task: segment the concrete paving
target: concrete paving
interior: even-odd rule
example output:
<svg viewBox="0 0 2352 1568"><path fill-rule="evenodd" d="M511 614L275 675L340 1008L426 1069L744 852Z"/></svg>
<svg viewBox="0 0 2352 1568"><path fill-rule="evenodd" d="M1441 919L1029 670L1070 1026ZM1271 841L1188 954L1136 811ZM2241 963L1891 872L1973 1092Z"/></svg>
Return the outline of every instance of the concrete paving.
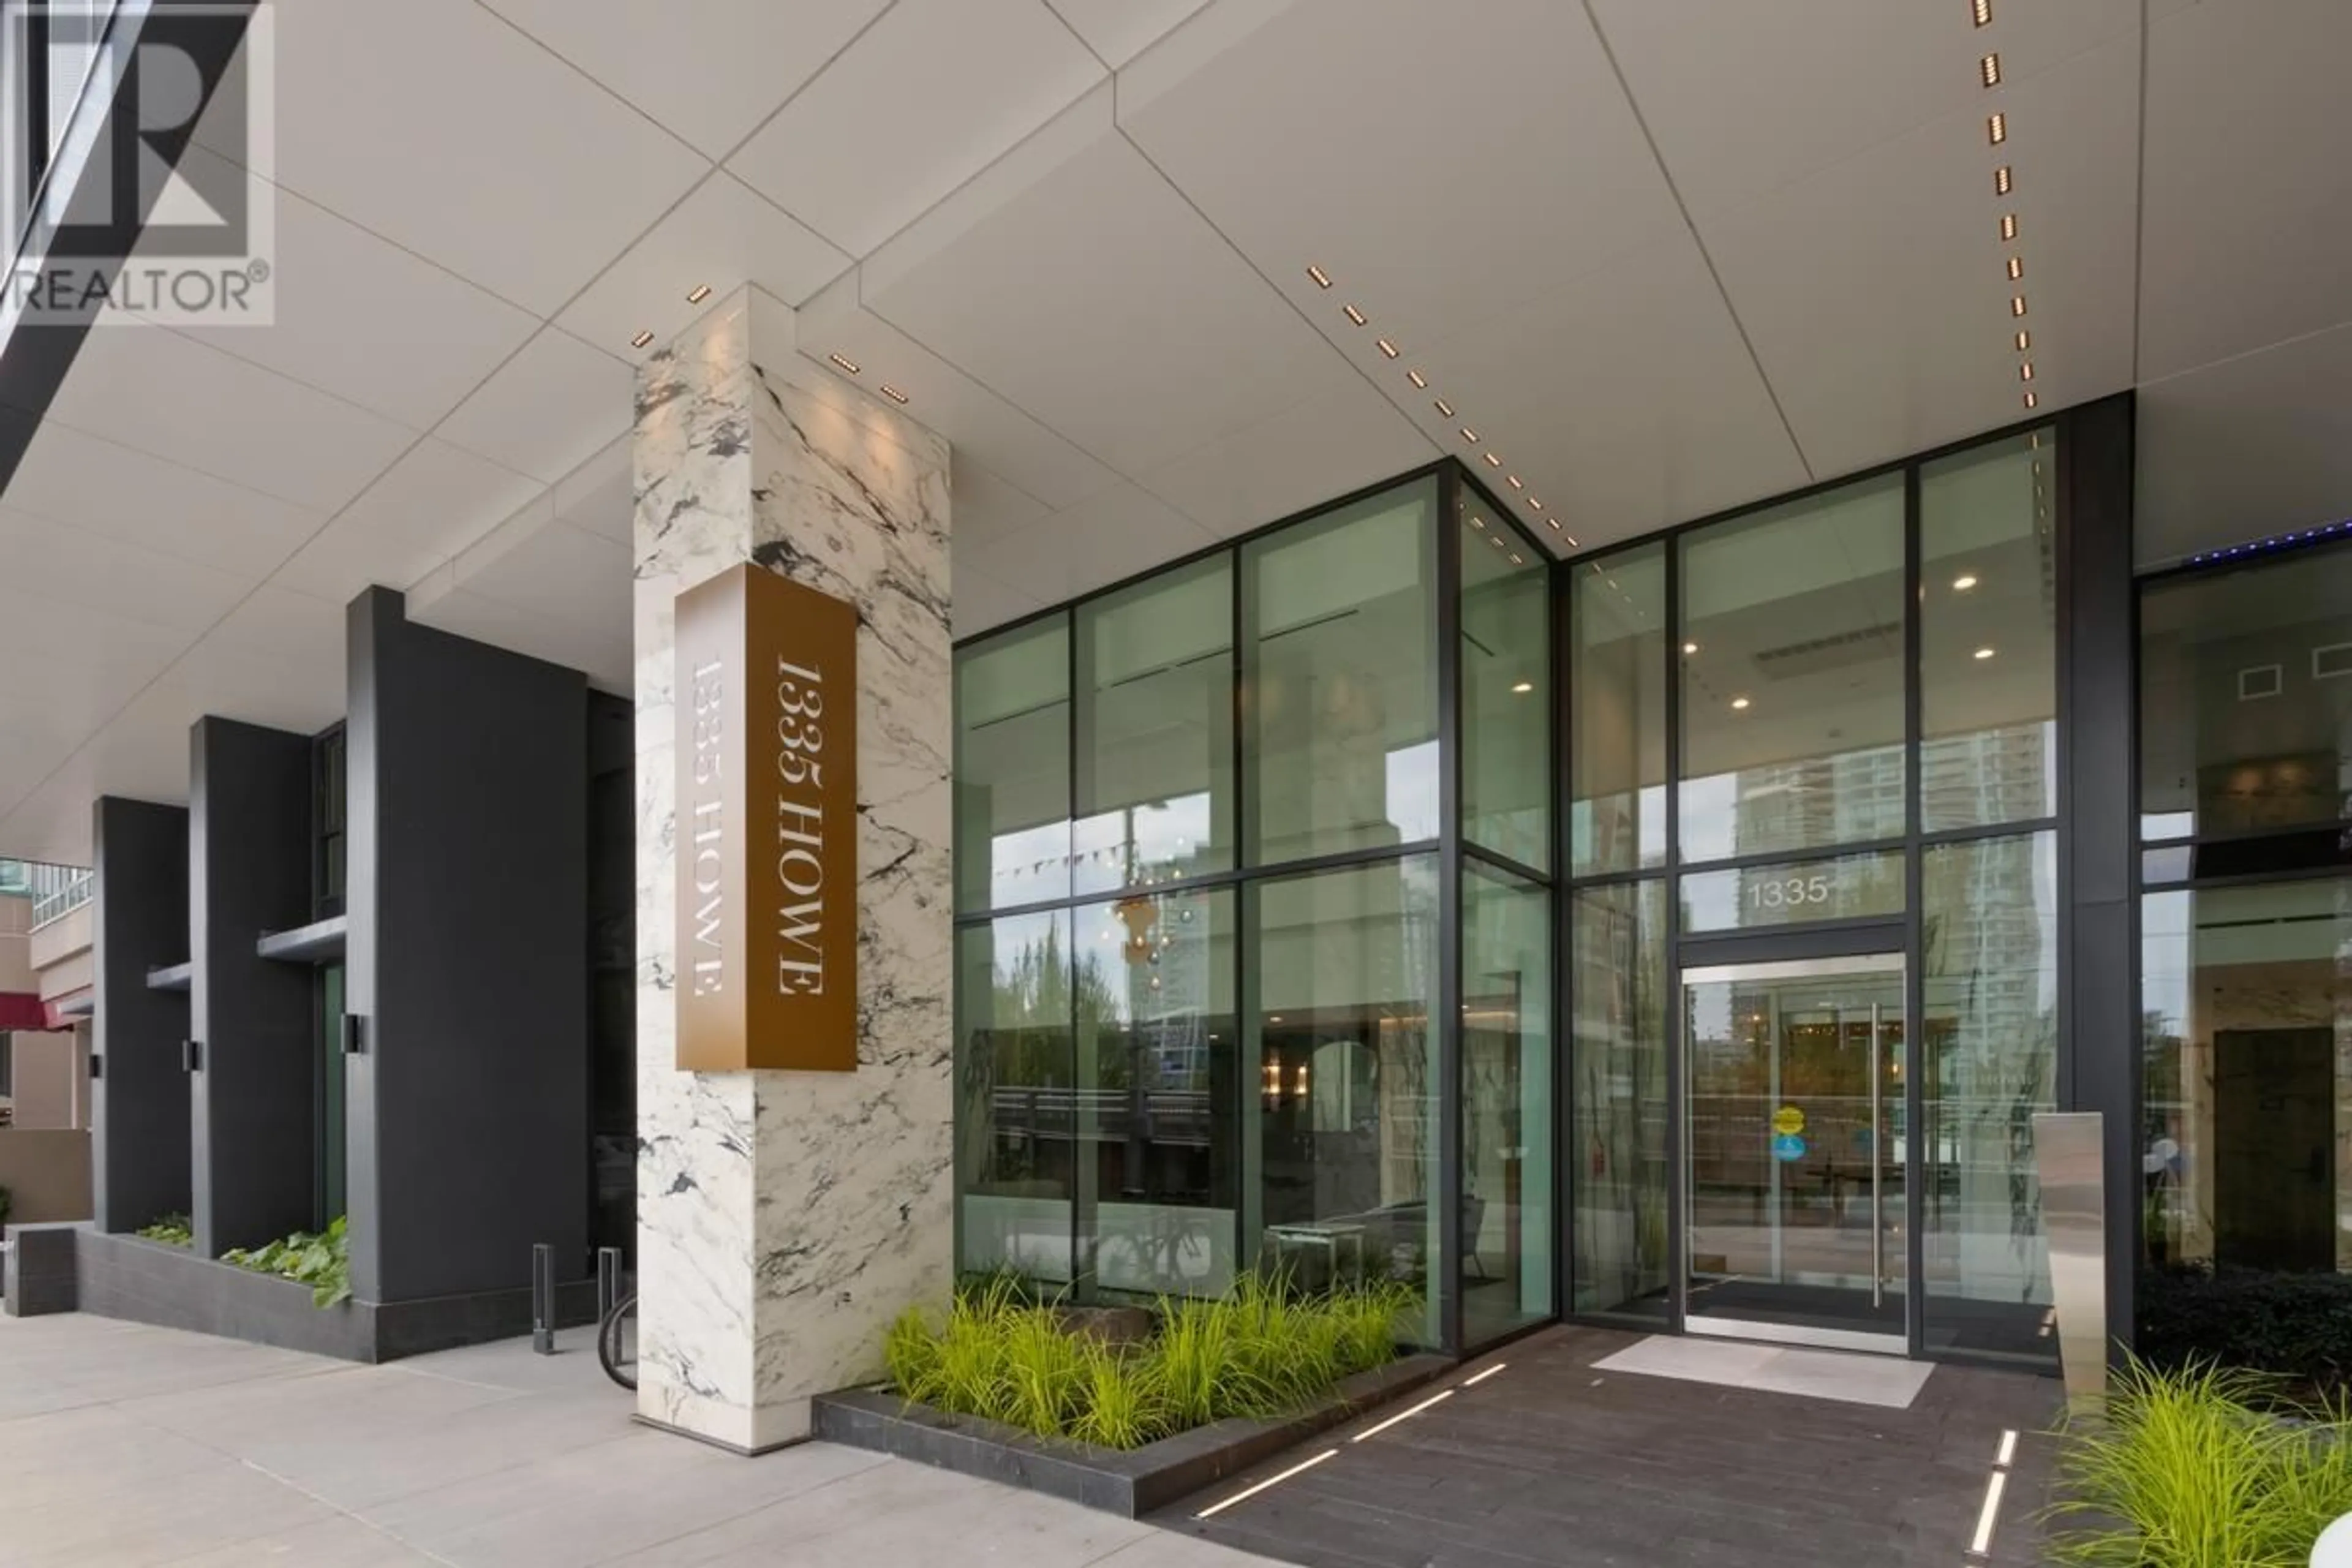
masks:
<svg viewBox="0 0 2352 1568"><path fill-rule="evenodd" d="M751 1460L632 1424L630 1397L604 1380L584 1330L563 1335L561 1354L540 1358L517 1341L370 1367L87 1315L0 1320L0 1565L349 1568L718 1568L756 1563L870 1568L995 1562L1029 1568L1247 1568L1266 1561L1223 1546L864 1451L813 1443Z"/></svg>

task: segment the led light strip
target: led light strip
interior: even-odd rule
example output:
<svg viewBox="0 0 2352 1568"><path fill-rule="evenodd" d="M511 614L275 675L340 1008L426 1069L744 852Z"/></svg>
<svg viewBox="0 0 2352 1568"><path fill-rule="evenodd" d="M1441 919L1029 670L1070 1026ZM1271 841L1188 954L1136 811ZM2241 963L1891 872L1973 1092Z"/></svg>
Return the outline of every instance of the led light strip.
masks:
<svg viewBox="0 0 2352 1568"><path fill-rule="evenodd" d="M1538 500L1528 494L1528 503L1551 531L1561 534L1564 543L1571 551L1580 548L1578 539L1567 533L1557 517L1546 512ZM1369 314L1354 300L1342 303L1341 312L1355 329L1369 327ZM1320 291L1333 289L1334 278L1318 265L1309 264L1305 268L1306 274ZM1392 339L1380 335L1374 343L1382 357L1392 362L1402 360L1402 351ZM1418 368L1407 368L1403 374L1417 392L1430 392L1432 384L1424 372ZM1441 395L1433 397L1433 405L1449 423L1456 418L1455 405ZM1498 453L1487 449L1481 454L1488 468L1502 469L1505 462ZM1475 447L1483 445L1475 429L1464 424L1458 430L1465 441ZM1506 474L1507 482L1514 491L1526 492L1526 484L1517 474ZM1519 557L1513 555L1514 563L1522 563Z"/></svg>
<svg viewBox="0 0 2352 1568"><path fill-rule="evenodd" d="M2018 1431L2004 1429L1989 1479L1985 1497L1967 1554L1972 1557L1984 1558L1988 1556L2011 1468L2015 1458L2019 1438Z"/></svg>
<svg viewBox="0 0 2352 1568"><path fill-rule="evenodd" d="M1276 1485L1297 1476L1336 1457L1339 1451L1337 1447L1324 1451L1303 1462L1254 1485L1202 1510L1193 1516L1197 1519L1207 1519L1258 1494Z"/></svg>
<svg viewBox="0 0 2352 1568"><path fill-rule="evenodd" d="M1998 50L1987 50L1977 61L1977 75L1983 89L1998 89L2005 80L2001 58ZM1990 111L1985 122L1989 144L1997 148L2004 146L2010 136L2005 110ZM2024 407L2030 411L2038 407L2038 393L2030 385L2035 375L2032 360L2021 359L2019 378L2027 384L2021 396ZM1999 236L2003 247L2016 245L2021 226L2017 213L2003 211L1999 220ZM2003 163L1994 170L1995 195L2007 198L2014 187L2013 164ZM1973 26L1980 29L1991 25L1993 0L1970 0ZM2024 273L2021 255L2011 250L2004 256L2004 272L2012 285L2021 282ZM2017 291L2011 299L2011 319L2023 319L2029 310L2025 294ZM2031 352L2031 332L2021 329L2014 332L2014 348L2021 356Z"/></svg>

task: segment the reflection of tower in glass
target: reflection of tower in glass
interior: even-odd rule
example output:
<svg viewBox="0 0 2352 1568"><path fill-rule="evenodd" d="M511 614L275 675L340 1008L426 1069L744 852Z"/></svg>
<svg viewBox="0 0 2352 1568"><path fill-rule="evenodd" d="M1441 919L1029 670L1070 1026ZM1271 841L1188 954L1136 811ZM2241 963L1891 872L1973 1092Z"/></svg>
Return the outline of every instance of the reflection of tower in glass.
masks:
<svg viewBox="0 0 2352 1568"><path fill-rule="evenodd" d="M1936 1168L1928 1172L1929 1233L1948 1243L1948 1261L1930 1265L1937 1292L1990 1301L2046 1301L2048 1272L2030 1187L2031 1115L2054 1104L2054 867L2049 863L2047 837L2027 835L1948 847L1931 855L1927 990L1929 1079L1926 1092Z"/></svg>
<svg viewBox="0 0 2352 1568"><path fill-rule="evenodd" d="M1738 848L1823 847L1883 838L1901 834L1904 823L1906 774L1902 746L1884 745L1740 768L1733 778L1736 843Z"/></svg>

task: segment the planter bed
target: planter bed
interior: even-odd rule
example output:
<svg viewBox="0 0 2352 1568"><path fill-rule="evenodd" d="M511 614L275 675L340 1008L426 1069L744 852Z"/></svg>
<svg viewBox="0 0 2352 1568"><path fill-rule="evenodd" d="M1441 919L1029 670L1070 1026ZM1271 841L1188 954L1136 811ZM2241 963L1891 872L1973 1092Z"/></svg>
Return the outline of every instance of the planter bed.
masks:
<svg viewBox="0 0 2352 1568"><path fill-rule="evenodd" d="M989 1419L947 1414L908 1402L887 1387L868 1387L820 1395L814 1402L812 1436L1036 1491L1131 1519L1153 1511L1365 1411L1425 1385L1455 1366L1454 1357L1420 1353L1344 1379L1326 1395L1294 1414L1267 1420L1230 1418L1191 1429L1134 1449L1113 1449L1061 1438L1044 1438Z"/></svg>

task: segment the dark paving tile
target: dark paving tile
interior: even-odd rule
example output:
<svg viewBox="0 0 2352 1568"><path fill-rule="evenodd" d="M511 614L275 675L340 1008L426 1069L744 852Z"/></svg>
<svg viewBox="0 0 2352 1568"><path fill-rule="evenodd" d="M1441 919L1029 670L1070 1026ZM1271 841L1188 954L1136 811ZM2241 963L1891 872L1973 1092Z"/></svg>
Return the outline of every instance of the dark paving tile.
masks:
<svg viewBox="0 0 2352 1568"><path fill-rule="evenodd" d="M1994 1542L1993 1568L2016 1568L2039 1561L2040 1536L2033 1516L2046 1496L2052 1445L2042 1436L2060 1405L2056 1382L2023 1373L1938 1366L1909 1409L1895 1410L1596 1370L1593 1365L1639 1336L1563 1326L1500 1352L1508 1370L1360 1445L1346 1439L1379 1416L1316 1441L1341 1451L1327 1463L1204 1521L1194 1510L1297 1462L1309 1449L1294 1450L1153 1518L1160 1526L1314 1568L1803 1568L1957 1563L1969 1542L2003 1429L2022 1433Z"/></svg>

